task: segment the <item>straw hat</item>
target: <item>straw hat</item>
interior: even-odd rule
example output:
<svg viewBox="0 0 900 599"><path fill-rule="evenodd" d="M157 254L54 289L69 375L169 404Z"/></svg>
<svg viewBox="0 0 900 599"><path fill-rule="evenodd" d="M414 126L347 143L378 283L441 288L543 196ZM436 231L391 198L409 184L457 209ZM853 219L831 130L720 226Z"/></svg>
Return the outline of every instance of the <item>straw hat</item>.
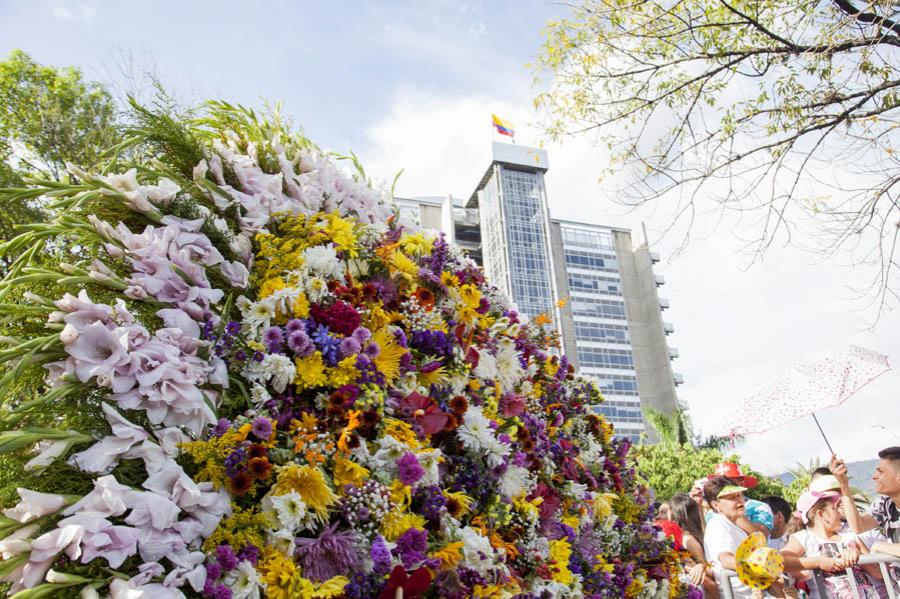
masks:
<svg viewBox="0 0 900 599"><path fill-rule="evenodd" d="M752 588L759 589L765 589L775 582L784 570L783 556L776 550L766 546L766 540L764 535L757 531L745 538L738 547L735 555L737 575L741 582Z"/></svg>

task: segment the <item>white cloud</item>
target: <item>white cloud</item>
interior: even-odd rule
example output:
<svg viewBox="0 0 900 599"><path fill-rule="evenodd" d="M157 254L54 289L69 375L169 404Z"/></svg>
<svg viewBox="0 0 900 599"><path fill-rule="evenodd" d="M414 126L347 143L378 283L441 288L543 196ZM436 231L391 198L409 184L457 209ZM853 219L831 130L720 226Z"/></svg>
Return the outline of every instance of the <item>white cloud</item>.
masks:
<svg viewBox="0 0 900 599"><path fill-rule="evenodd" d="M55 0L48 3L52 17L63 21L76 23L81 22L87 23L92 20L96 12L97 6L95 1L91 0L80 2L69 2L66 0Z"/></svg>
<svg viewBox="0 0 900 599"><path fill-rule="evenodd" d="M668 283L660 291L673 305L664 318L673 322L677 330L670 342L681 350L674 370L684 373L686 382L678 392L688 403L697 429L710 435L735 403L792 364L809 361L852 342L900 359L900 310L886 316L873 334L862 329L868 314L855 312L847 284L856 281L857 274L832 263L811 263L791 248L773 247L761 263L753 264L739 250L746 225L727 219L716 228L710 221L702 221L685 252L659 266ZM401 168L406 169L398 184L398 195L452 195L466 199L490 160L491 111L515 123L518 142L533 145L539 140L527 97L451 96L410 87L397 93L391 109L368 130L368 145L361 154L369 172L388 180ZM597 176L609 157L582 138L548 145L550 168L546 182L553 216L634 228L645 219L654 248L670 258L681 239L658 236L672 220L666 202L630 215L611 202ZM891 370L841 406L824 411L818 416L836 452L851 460L872 458L885 445L900 445L900 440L877 425L900 432L900 411L896 406L896 389L900 388L900 373ZM810 417L749 439L736 449L755 467L771 474L817 456L826 460L829 454Z"/></svg>

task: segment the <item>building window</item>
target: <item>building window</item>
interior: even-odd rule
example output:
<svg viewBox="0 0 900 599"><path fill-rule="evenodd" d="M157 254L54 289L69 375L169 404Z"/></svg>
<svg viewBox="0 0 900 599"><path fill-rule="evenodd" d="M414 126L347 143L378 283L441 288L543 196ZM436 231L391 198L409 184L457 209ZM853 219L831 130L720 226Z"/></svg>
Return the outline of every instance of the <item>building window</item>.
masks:
<svg viewBox="0 0 900 599"><path fill-rule="evenodd" d="M632 350L618 349L577 347L577 354L578 362L581 367L591 367L617 369L634 370L634 363Z"/></svg>

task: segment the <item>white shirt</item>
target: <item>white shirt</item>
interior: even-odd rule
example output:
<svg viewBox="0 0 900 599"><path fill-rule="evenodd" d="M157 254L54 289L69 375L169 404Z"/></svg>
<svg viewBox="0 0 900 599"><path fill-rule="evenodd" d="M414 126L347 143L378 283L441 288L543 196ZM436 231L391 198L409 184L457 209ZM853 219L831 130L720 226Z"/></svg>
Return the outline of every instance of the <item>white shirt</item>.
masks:
<svg viewBox="0 0 900 599"><path fill-rule="evenodd" d="M804 549L805 557L816 557L821 556L838 557L842 551L846 550L849 543L858 540L857 535L851 532L838 532L836 539L823 539L819 537L810 529L804 529L793 534L790 538L797 541ZM832 596L850 596L850 584L846 573L826 574L826 585L830 590ZM856 580L861 596L865 598L869 597L877 598L878 594L874 587L867 582L861 571L857 571ZM821 599L816 586L812 582L810 586L811 592L810 599Z"/></svg>
<svg viewBox="0 0 900 599"><path fill-rule="evenodd" d="M704 552L706 557L712 564L717 573L726 571L719 561L719 555L726 552L734 554L742 540L747 537L747 533L722 515L716 513L708 520L704 536ZM749 599L751 595L751 589L739 581L738 577L732 577L731 582L735 599Z"/></svg>
<svg viewBox="0 0 900 599"><path fill-rule="evenodd" d="M779 538L771 537L769 538L767 543L769 547L780 551L780 550L784 548L788 541L787 536L777 537Z"/></svg>

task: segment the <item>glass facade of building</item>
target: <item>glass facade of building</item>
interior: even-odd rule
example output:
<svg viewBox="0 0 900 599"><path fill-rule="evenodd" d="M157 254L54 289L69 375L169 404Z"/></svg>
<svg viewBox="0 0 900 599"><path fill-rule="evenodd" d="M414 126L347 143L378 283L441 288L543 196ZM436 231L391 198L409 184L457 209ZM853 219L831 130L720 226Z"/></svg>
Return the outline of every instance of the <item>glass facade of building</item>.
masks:
<svg viewBox="0 0 900 599"><path fill-rule="evenodd" d="M480 203L484 265L488 277L512 297L520 312L532 318L542 313L550 315L554 314L553 275L549 255L548 225L542 173L520 171L497 165L493 175L484 188Z"/></svg>
<svg viewBox="0 0 900 599"><path fill-rule="evenodd" d="M637 441L644 428L633 353L631 344L617 256L611 231L599 227L560 223L566 273L574 322L575 344L580 374L596 378L606 401L597 408L614 424L617 434Z"/></svg>

